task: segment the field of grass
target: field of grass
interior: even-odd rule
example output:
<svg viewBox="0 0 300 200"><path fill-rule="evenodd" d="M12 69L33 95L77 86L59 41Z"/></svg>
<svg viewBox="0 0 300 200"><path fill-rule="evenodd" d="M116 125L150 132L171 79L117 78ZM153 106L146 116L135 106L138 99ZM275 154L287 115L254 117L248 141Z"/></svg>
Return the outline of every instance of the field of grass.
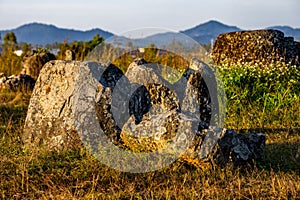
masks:
<svg viewBox="0 0 300 200"><path fill-rule="evenodd" d="M13 92L5 91L0 91L0 199L300 199L300 71L299 67L277 63L269 66L251 66L246 64L242 66L223 66L218 68L223 79L227 96L227 114L225 126L234 129L239 132L252 131L262 132L266 135L267 143L262 161L252 168L234 169L230 166L219 168L203 170L194 168L178 161L167 167L158 171L141 174L134 174L119 172L102 164L90 155L84 149L76 151L50 152L40 148L33 152L23 151L21 139L30 93L21 90Z"/></svg>

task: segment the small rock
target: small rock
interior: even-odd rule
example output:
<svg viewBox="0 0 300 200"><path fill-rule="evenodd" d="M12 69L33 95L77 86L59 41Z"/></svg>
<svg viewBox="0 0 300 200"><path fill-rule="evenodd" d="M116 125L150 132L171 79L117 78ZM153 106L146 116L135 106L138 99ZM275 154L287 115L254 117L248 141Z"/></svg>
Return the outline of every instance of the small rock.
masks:
<svg viewBox="0 0 300 200"><path fill-rule="evenodd" d="M23 66L24 69L22 73L24 74L24 73L30 76L36 81L40 72L40 71L45 64L50 61L56 59L54 55L50 53L41 53L43 54L34 55L26 58L26 59Z"/></svg>
<svg viewBox="0 0 300 200"><path fill-rule="evenodd" d="M65 53L65 60L70 60L68 61L75 60L75 55L73 51L71 50L66 50Z"/></svg>
<svg viewBox="0 0 300 200"><path fill-rule="evenodd" d="M4 89L15 90L18 88L23 87L27 89L28 89L32 90L34 86L35 82L33 78L25 74L22 74L18 75L12 75L8 77L6 77L3 75L0 79L0 88Z"/></svg>

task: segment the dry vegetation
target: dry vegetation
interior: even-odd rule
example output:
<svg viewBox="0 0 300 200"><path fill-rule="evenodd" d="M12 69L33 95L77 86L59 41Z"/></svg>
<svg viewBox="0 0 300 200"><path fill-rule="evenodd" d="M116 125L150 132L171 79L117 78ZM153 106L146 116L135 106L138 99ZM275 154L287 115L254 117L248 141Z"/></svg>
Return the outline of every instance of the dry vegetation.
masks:
<svg viewBox="0 0 300 200"><path fill-rule="evenodd" d="M178 161L167 167L158 171L141 174L133 174L120 172L105 166L91 156L84 150L58 152L48 152L40 148L35 151L31 152L22 149L21 137L28 104L31 93L21 89L15 92L7 91L0 91L0 198L5 199L300 199L300 104L299 67L279 64L272 66L226 66L218 67L223 78L227 95L228 105L226 123L226 127L232 128L238 131L257 131L265 133L267 140L267 144L262 161L252 168L234 169L230 166L220 168L204 170L196 169ZM6 66L2 62L1 66Z"/></svg>

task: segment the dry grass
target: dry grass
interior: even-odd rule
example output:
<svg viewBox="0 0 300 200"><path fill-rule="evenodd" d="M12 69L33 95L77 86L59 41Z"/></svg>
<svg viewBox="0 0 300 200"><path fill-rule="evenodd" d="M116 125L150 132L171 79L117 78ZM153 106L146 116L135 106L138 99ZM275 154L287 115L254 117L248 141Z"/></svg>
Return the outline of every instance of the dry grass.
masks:
<svg viewBox="0 0 300 200"><path fill-rule="evenodd" d="M229 166L205 171L188 166L178 161L167 167L158 171L142 174L123 173L107 167L96 160L83 150L77 151L67 151L58 153L50 152L40 149L35 153L23 151L21 141L22 131L28 103L29 94L11 93L6 92L0 95L0 113L1 117L0 126L0 155L1 159L0 168L0 198L7 199L299 199L300 193L300 161L297 157L300 138L299 131L289 132L277 130L266 133L267 145L263 161L253 168L245 169L233 169ZM7 102L14 102L14 105Z"/></svg>
<svg viewBox="0 0 300 200"><path fill-rule="evenodd" d="M234 169L230 166L207 170L197 169L178 161L167 167L158 171L141 174L133 174L120 172L103 165L84 150L72 151L66 151L58 153L37 149L33 152L23 151L22 146L22 131L26 115L30 94L21 90L16 92L0 91L0 199L300 199L300 125L299 84L295 83L295 88L285 89L284 82L280 82L281 78L277 80L279 88L254 99L253 94L257 90L249 91L245 85L239 85L239 80L230 81L230 77L237 77L239 73L224 71L223 75L227 81L225 86L228 97L228 110L226 122L226 126L241 131L258 131L266 134L267 144L262 161L252 168ZM266 92L271 85L266 84ZM293 76L298 81L298 76ZM257 88L262 88L258 84ZM238 68L236 72L240 72ZM244 77L252 77L248 75Z"/></svg>

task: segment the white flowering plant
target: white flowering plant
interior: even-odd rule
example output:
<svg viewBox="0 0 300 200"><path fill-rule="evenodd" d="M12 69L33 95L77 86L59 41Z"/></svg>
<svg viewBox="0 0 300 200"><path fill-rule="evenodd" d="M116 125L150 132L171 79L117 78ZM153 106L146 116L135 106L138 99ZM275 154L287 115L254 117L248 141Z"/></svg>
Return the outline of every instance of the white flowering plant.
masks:
<svg viewBox="0 0 300 200"><path fill-rule="evenodd" d="M229 127L240 129L258 128L275 127L279 128L288 127L299 127L300 123L300 109L299 105L300 99L300 66L288 64L280 62L275 62L270 64L256 63L225 64L217 67L222 77L228 101L227 114L227 123Z"/></svg>

